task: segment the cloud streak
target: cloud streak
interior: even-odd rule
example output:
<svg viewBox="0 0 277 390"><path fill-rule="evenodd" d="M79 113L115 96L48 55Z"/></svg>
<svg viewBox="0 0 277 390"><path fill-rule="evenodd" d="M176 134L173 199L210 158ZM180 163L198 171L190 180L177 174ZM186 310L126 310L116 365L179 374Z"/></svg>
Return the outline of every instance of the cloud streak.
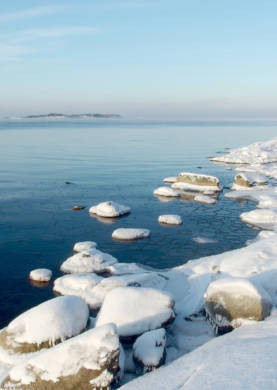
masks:
<svg viewBox="0 0 277 390"><path fill-rule="evenodd" d="M52 14L63 11L66 7L56 6L46 6L42 7L37 7L21 10L8 13L1 14L0 17L0 23L5 23L13 21L23 20L31 18L39 17Z"/></svg>

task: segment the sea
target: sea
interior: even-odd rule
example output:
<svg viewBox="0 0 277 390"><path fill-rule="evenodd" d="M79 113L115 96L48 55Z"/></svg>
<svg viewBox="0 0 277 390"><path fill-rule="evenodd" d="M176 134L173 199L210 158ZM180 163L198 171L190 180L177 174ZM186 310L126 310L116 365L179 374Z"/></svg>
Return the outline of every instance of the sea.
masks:
<svg viewBox="0 0 277 390"><path fill-rule="evenodd" d="M31 284L28 277L31 270L37 268L50 268L53 272L53 280L61 275L59 268L62 262L71 255L74 243L80 241L96 241L99 249L112 255L122 262L135 262L149 267L161 269L175 267L197 258L217 254L244 246L246 241L255 238L259 231L243 223L239 217L241 213L256 208L253 202L240 202L224 198L224 193L230 189L236 172L229 166L210 162L209 157L228 152L229 148L235 148L276 136L276 125L268 123L235 123L175 122L108 120L100 118L96 120L0 120L0 327L5 326L14 318L26 310L54 296L51 283L40 288ZM190 199L161 199L153 195L153 189L163 185L164 177L175 176L184 171L217 176L223 189L216 204L210 205L195 202ZM131 214L115 220L108 220L90 216L88 207L111 200L131 207ZM112 232L118 227L148 228L152 232L148 239L130 242L119 242L112 239ZM183 218L183 224L177 227L163 226L158 223L158 217L163 214L178 214ZM74 205L86 206L82 211L72 211Z"/></svg>

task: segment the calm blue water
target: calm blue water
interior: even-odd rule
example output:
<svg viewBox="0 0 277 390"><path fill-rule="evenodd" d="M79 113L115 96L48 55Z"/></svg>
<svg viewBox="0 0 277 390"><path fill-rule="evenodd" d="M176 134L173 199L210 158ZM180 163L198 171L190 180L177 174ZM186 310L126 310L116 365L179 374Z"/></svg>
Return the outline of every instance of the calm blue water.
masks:
<svg viewBox="0 0 277 390"><path fill-rule="evenodd" d="M54 271L54 278L60 275L59 268L62 261L71 255L74 241L92 240L98 242L99 249L108 252L123 262L136 262L159 268L177 266L191 259L213 254L240 247L258 233L241 222L238 216L243 212L254 208L254 204L237 202L225 199L221 193L217 205L207 205L179 200L163 203L153 195L153 190L162 184L162 179L167 176L175 176L181 171L201 172L218 176L223 186L228 187L233 181L234 172L226 170L224 166L210 163L207 157L223 151L228 147L237 147L259 140L266 140L277 134L274 126L227 126L144 123L66 121L54 122L15 122L0 122L0 256L1 262L0 285L0 326L4 325L21 312L53 296L51 286L40 288L32 286L27 279L30 270L40 267L48 267ZM114 224L108 224L90 216L87 209L80 211L71 211L74 204L90 206L106 200L112 200L132 207L131 215L117 220ZM150 239L127 243L114 242L111 238L112 230L119 227L142 227L151 229ZM180 214L185 222L179 227L165 227L158 224L157 219L159 214ZM217 243L201 245L192 240L199 235L215 239ZM67 186L66 181L74 183Z"/></svg>

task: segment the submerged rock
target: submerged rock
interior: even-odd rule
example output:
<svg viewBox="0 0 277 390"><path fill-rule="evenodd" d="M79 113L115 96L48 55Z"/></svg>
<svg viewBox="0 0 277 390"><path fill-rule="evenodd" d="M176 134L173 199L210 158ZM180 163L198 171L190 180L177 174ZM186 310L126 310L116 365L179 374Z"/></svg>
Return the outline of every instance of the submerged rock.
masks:
<svg viewBox="0 0 277 390"><path fill-rule="evenodd" d="M6 350L18 353L27 353L34 352L43 348L48 348L66 339L77 335L86 328L89 316L89 312L88 307L84 300L75 296L67 296L63 297L58 297L47 301L25 312L16 318L5 328L0 332L0 346Z"/></svg>
<svg viewBox="0 0 277 390"><path fill-rule="evenodd" d="M224 333L233 329L241 325L244 320L254 321L260 321L269 316L272 306L271 298L268 295L261 287L257 287L251 283L248 279L232 278L224 278L211 283L208 288L204 296L206 313L215 327L220 333Z"/></svg>
<svg viewBox="0 0 277 390"><path fill-rule="evenodd" d="M82 334L64 342L31 358L25 362L11 369L9 376L3 381L1 389L42 390L68 390L109 389L119 372L120 346L115 326L113 324L109 324L96 329L92 329Z"/></svg>
<svg viewBox="0 0 277 390"><path fill-rule="evenodd" d="M130 207L118 204L112 201L106 201L108 202L103 202L95 206L93 206L89 209L89 213L92 213L97 215L97 216L109 218L119 217L120 216L128 213L132 210L131 209Z"/></svg>
<svg viewBox="0 0 277 390"><path fill-rule="evenodd" d="M217 202L216 199L213 198L209 196L205 195L197 195L194 199L196 202L208 204L215 204Z"/></svg>
<svg viewBox="0 0 277 390"><path fill-rule="evenodd" d="M43 268L39 268L39 269L32 270L29 275L29 279L34 281L41 282L49 282L51 279L52 275L52 271L48 269Z"/></svg>
<svg viewBox="0 0 277 390"><path fill-rule="evenodd" d="M82 210L86 208L86 206L76 205L72 207L72 210L77 211Z"/></svg>
<svg viewBox="0 0 277 390"><path fill-rule="evenodd" d="M158 196L169 197L179 197L180 195L179 193L171 188L166 186L161 186L163 187L159 187L153 191L154 195Z"/></svg>
<svg viewBox="0 0 277 390"><path fill-rule="evenodd" d="M154 370L164 364L166 356L165 343L166 345L166 333L164 327L159 329L153 330L145 333L137 338L133 346L133 358L136 364L142 369L143 373L149 372Z"/></svg>
<svg viewBox="0 0 277 390"><path fill-rule="evenodd" d="M171 214L172 215L162 215L158 217L158 222L162 224L177 225L181 225L183 223L182 219L179 215L175 215Z"/></svg>
<svg viewBox="0 0 277 390"><path fill-rule="evenodd" d="M141 239L149 237L150 233L150 230L146 229L130 228L121 228L114 230L114 232L112 234L112 238L114 239L126 241Z"/></svg>

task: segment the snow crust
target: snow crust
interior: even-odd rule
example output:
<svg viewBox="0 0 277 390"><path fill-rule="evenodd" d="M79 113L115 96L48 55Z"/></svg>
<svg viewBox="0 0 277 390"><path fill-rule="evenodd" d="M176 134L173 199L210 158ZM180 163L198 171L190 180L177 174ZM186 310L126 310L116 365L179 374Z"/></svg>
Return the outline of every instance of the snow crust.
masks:
<svg viewBox="0 0 277 390"><path fill-rule="evenodd" d="M110 255L99 250L95 249L90 250L81 252L74 255L70 257L61 264L60 271L67 273L86 273L93 272L100 273L105 272L107 266L111 265L117 262L117 259Z"/></svg>
<svg viewBox="0 0 277 390"><path fill-rule="evenodd" d="M141 239L149 237L150 234L150 230L146 229L132 228L119 228L115 230L114 230L112 234L112 238L119 240L125 240L127 241L132 240Z"/></svg>
<svg viewBox="0 0 277 390"><path fill-rule="evenodd" d="M180 195L180 193L176 191L171 188L166 186L162 186L154 190L153 194L158 196L173 197L179 197Z"/></svg>
<svg viewBox="0 0 277 390"><path fill-rule="evenodd" d="M92 249L96 248L97 245L98 244L92 241L84 241L82 242L78 242L74 244L73 251L75 252L79 252L88 251Z"/></svg>
<svg viewBox="0 0 277 390"><path fill-rule="evenodd" d="M141 362L145 366L150 366L157 367L163 358L166 341L166 333L164 327L159 329L153 330L145 333L139 337L138 337L133 346L133 350L134 358Z"/></svg>
<svg viewBox="0 0 277 390"><path fill-rule="evenodd" d="M217 201L213 198L209 196L205 195L197 195L194 199L196 202L208 204L215 204Z"/></svg>
<svg viewBox="0 0 277 390"><path fill-rule="evenodd" d="M92 213L97 215L101 217L106 217L110 218L117 217L128 213L132 210L131 209L130 207L118 204L112 201L108 201L106 202L102 202L95 206L93 206L89 209L89 213Z"/></svg>
<svg viewBox="0 0 277 390"><path fill-rule="evenodd" d="M25 312L13 320L6 329L8 333L13 335L15 342L19 343L40 344L46 341L50 341L53 345L58 340L62 340L76 335L86 328L89 314L88 307L84 300L74 296L67 296L54 298L39 305Z"/></svg>
<svg viewBox="0 0 277 390"><path fill-rule="evenodd" d="M158 217L158 222L163 224L178 225L182 224L183 223L182 219L179 215L175 215L173 214L171 215L162 215Z"/></svg>
<svg viewBox="0 0 277 390"><path fill-rule="evenodd" d="M167 294L152 288L120 287L113 290L107 294L96 320L96 327L111 322L115 323L117 327L119 335L125 337L139 335L149 330L152 330L158 328L164 323L166 323L169 319L174 317L173 307L174 303L173 299Z"/></svg>
<svg viewBox="0 0 277 390"><path fill-rule="evenodd" d="M36 269L31 271L29 275L29 278L32 280L40 282L49 282L51 279L52 275L52 271L48 269L42 268L38 269Z"/></svg>

